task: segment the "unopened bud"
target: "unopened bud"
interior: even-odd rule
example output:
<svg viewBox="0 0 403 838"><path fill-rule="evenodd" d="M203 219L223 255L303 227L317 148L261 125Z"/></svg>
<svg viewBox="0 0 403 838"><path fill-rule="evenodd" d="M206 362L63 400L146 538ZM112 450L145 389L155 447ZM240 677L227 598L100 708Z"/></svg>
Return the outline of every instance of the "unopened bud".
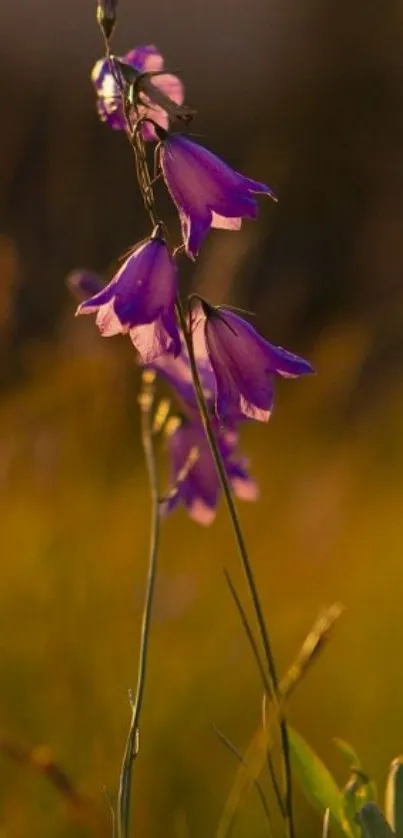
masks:
<svg viewBox="0 0 403 838"><path fill-rule="evenodd" d="M98 0L97 5L97 20L103 32L106 39L109 40L115 27L117 16L117 10L118 0Z"/></svg>

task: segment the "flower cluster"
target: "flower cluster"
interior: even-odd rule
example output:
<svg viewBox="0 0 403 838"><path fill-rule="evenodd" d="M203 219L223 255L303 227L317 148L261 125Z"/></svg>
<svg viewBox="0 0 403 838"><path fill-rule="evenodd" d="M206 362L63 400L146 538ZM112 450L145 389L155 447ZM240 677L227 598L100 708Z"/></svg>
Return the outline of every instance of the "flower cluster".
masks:
<svg viewBox="0 0 403 838"><path fill-rule="evenodd" d="M275 377L296 377L313 371L308 361L266 341L248 321L230 308L214 306L198 297L196 317L194 307L195 294L189 301L187 335L182 334L180 324L185 328L178 292L177 257L182 250L191 259L195 259L211 227L238 231L244 218L255 218L258 211L258 195L266 195L276 201L272 189L235 171L217 156L183 133L171 133L169 121L190 118L192 112L183 105L183 88L179 79L165 71L162 57L152 45L135 49L118 59L110 56L97 62L92 72L100 118L115 130L125 130L138 156L140 143L141 159L136 158L140 186L153 226L150 236L134 247L110 282L105 286L94 274L76 273L69 282L80 301L76 314L96 314L97 326L104 337L127 333L137 351L140 364L153 369L174 388L181 406L181 415L167 436L167 446L172 466L172 489L162 506L168 512L182 502L196 520L207 525L214 516L220 490L219 480L197 407L190 361L186 347L191 338L206 408L229 483L237 496L246 499L257 498L257 486L248 475L246 461L237 452L239 425L247 419L268 420L272 411ZM164 224L158 222L144 141L154 141L157 176L162 178L179 214L183 242L172 249Z"/></svg>
<svg viewBox="0 0 403 838"><path fill-rule="evenodd" d="M153 45L136 47L121 57L104 58L97 61L92 70L91 77L97 97L97 108L100 119L116 130L125 130L127 126L127 113L134 117L134 121L143 120L142 131L144 139L153 141L156 137L154 124L164 129L168 128L169 117L178 118L188 118L192 112L183 105L184 95L183 85L178 77L164 71L164 59ZM129 91L132 84L132 93L136 93L136 102L129 101ZM125 94L130 108L125 112Z"/></svg>

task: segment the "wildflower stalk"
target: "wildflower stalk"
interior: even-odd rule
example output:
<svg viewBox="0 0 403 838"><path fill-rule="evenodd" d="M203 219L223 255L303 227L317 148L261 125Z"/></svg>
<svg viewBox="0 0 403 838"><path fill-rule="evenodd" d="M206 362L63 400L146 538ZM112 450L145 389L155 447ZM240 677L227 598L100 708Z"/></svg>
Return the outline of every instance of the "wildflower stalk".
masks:
<svg viewBox="0 0 403 838"><path fill-rule="evenodd" d="M255 789L260 801L267 819L269 836L272 838L273 834L273 825L269 805L262 787L258 779L254 777L252 780L252 784ZM233 743L227 738L223 732L213 725L213 729L220 740L245 768L248 768L246 760ZM234 812L232 821L229 832L230 834L235 818L235 812Z"/></svg>
<svg viewBox="0 0 403 838"><path fill-rule="evenodd" d="M136 691L134 699L131 699L132 715L121 769L117 807L117 838L128 838L129 832L132 775L133 763L139 752L139 726L145 687L150 627L158 557L160 516L158 483L152 432L152 409L154 401L154 374L147 370L143 375L143 387L139 398L141 417L141 430L142 440L149 480L152 502L151 534L146 592L142 618L141 634Z"/></svg>
<svg viewBox="0 0 403 838"><path fill-rule="evenodd" d="M265 669L257 644L247 616L239 596L228 572L224 567L224 575L230 592L239 615L257 665L262 681L264 689L263 700L263 708L265 708L267 695L270 695L270 687ZM276 799L281 815L285 818L286 813L280 787L279 786L273 762L269 748L267 748L267 764L269 773ZM266 714L263 713L263 719Z"/></svg>
<svg viewBox="0 0 403 838"><path fill-rule="evenodd" d="M155 203L151 179L149 172L147 161L145 144L138 124L132 135L131 142L134 151L135 157L137 176L145 208L150 218L151 222L154 227L158 224L158 219L155 208Z"/></svg>
<svg viewBox="0 0 403 838"><path fill-rule="evenodd" d="M177 294L176 309L188 352L193 383L201 418L226 501L242 565L251 597L268 668L267 686L269 695L275 705L280 727L285 780L285 815L289 838L294 838L291 773L287 728L279 707L280 691L272 649L257 588L223 459L214 433L197 368L192 336L181 301ZM117 812L117 838L128 838L129 830L132 766L139 749L139 722L144 692L150 621L156 570L159 530L159 505L158 486L152 439L152 427L151 412L154 394L153 385L145 372L144 385L140 401L142 420L142 436L151 489L153 506L153 516L146 596L143 614L136 695L132 703L132 716L121 771ZM121 97L126 133L134 153L137 178L146 211L154 228L161 225L156 211L153 184L148 166L146 148L142 133L142 119L133 100L133 84L129 90L111 55L109 45L109 32L102 26L105 43L105 56ZM264 193L276 198L268 187L233 173L224 163L217 161L230 178L233 189L249 199L256 193ZM191 247L187 241L186 249L189 255L195 255L201 242L194 240ZM233 206L226 206L227 217L233 218ZM190 230L193 218L189 218ZM133 115L137 117L133 125ZM175 140L183 144L184 140Z"/></svg>
<svg viewBox="0 0 403 838"><path fill-rule="evenodd" d="M199 375L195 356L192 336L181 301L178 294L176 304L178 317L183 333L189 357L190 367L198 406L203 424L222 487L246 580L251 597L267 662L271 689L271 697L277 702L280 697L277 673L269 636L253 572L230 486L221 454L214 434ZM285 796L285 814L288 834L289 838L294 838L292 781L289 742L286 721L280 714L279 721L284 774Z"/></svg>
<svg viewBox="0 0 403 838"><path fill-rule="evenodd" d="M176 310L188 352L192 379L199 411L221 484L227 505L244 572L252 601L267 662L270 684L270 695L277 705L279 691L277 674L269 636L257 588L227 475L222 457L212 427L198 371L194 351L192 337L179 294L176 300ZM138 120L136 127L132 128L128 103L123 90L121 90L126 123L126 132L134 153L138 183L146 210L154 227L159 223L153 190L153 182L150 176L145 146L141 133L141 119ZM292 803L292 785L289 747L286 723L283 717L279 716L280 731L284 769L285 799L284 808L289 838L294 838ZM135 727L132 719L122 771L119 798L124 803L128 791L124 783L126 758L131 752L130 767L136 754ZM127 830L120 834L118 825L118 838L127 838ZM118 807L118 823L119 825L119 805Z"/></svg>

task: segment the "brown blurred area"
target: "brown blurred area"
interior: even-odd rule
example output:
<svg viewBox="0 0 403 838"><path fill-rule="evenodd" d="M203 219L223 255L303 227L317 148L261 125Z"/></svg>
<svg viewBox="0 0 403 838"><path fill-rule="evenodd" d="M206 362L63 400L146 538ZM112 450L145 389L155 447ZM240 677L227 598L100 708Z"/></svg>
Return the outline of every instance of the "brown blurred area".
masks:
<svg viewBox="0 0 403 838"><path fill-rule="evenodd" d="M121 0L113 48L119 54L141 43L155 43L186 84L187 102L199 112L191 130L231 164L277 190L278 206L262 202L259 221L244 224L241 233L212 232L192 276L188 269L182 288L195 286L214 302L231 302L257 312L256 323L268 338L312 358L319 374L308 382L285 382L269 427L247 427L244 444L263 494L258 504L240 508L281 668L288 663L322 605L340 599L347 609L330 647L291 702L292 721L330 763L341 783L347 778L331 744L333 735L351 739L382 789L387 763L401 750L403 690L399 664L402 638L403 354L403 8L397 2L224 0L139 2ZM110 275L124 251L149 231L136 188L132 157L123 137L98 122L89 73L102 48L92 0L63 2L4 3L0 33L0 84L2 111L0 150L0 497L3 568L0 598L0 730L26 747L46 743L83 793L95 799L103 815L101 787L115 789L128 721L127 688L133 685L148 542L149 497L140 444L136 400L138 384L131 348L119 340L103 341L90 318L76 320L64 279L71 269L84 266ZM185 838L213 833L236 767L211 733L210 722L217 722L242 749L260 719L259 681L220 572L224 561L243 590L226 513L222 509L212 530L199 530L180 512L165 524L141 754L136 777L134 809L140 833ZM3 757L0 762L0 832L13 837L82 835L84 827L68 817L46 781ZM250 800L238 825L238 834L266 834L260 812ZM298 835L318 834L319 824L298 797ZM178 222L160 186L159 202L173 226Z"/></svg>

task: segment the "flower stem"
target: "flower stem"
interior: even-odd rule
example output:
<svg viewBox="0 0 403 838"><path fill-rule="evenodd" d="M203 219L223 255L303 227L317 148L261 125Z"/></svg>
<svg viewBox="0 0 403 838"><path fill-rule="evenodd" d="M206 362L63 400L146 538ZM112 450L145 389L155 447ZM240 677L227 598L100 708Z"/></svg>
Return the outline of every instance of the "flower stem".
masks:
<svg viewBox="0 0 403 838"><path fill-rule="evenodd" d="M137 176L145 208L150 218L151 222L154 227L158 224L158 218L155 206L155 202L152 181L150 177L147 160L145 144L141 133L141 129L137 126L132 135L131 141L134 151L136 164Z"/></svg>
<svg viewBox="0 0 403 838"><path fill-rule="evenodd" d="M160 519L158 482L152 435L152 426L151 415L154 398L154 389L152 373L146 371L143 375L143 387L140 397L142 443L144 451L152 499L152 511L151 534L147 580L145 599L142 618L141 635L136 692L134 698L131 702L132 712L129 730L121 769L117 808L117 838L128 838L129 832L131 796L131 787L133 763L139 752L139 726L145 687L150 626L156 575L159 540L159 531Z"/></svg>
<svg viewBox="0 0 403 838"><path fill-rule="evenodd" d="M234 500L222 457L213 431L198 371L194 350L192 335L179 295L176 301L176 306L178 317L183 333L188 353L193 384L200 414L224 494L243 569L251 597L266 658L270 680L272 698L276 701L279 696L279 689L277 673L269 636L253 572L236 509ZM284 772L285 794L285 809L288 834L289 838L294 838L291 767L288 736L286 723L284 717L280 715L279 720Z"/></svg>

